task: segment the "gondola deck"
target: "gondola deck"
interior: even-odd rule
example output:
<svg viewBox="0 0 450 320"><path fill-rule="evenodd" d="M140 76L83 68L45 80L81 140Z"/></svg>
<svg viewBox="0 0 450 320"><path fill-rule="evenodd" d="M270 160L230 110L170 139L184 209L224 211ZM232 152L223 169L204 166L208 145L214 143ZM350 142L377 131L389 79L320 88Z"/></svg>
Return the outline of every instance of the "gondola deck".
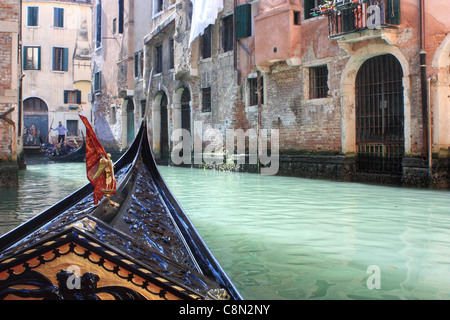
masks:
<svg viewBox="0 0 450 320"><path fill-rule="evenodd" d="M223 299L243 299L231 282L167 187L159 173L148 142L146 122L143 122L135 142L115 165L115 173L118 183L117 194L111 198L118 206L111 206L105 198L97 206L93 205L92 186L87 185L47 210L0 238L0 299L36 298L41 299Z"/></svg>

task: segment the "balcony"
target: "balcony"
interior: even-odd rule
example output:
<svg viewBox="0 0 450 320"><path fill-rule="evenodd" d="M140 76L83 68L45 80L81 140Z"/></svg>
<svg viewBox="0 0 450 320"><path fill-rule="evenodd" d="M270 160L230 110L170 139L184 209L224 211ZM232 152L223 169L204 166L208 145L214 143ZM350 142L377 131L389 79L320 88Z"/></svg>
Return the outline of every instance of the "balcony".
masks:
<svg viewBox="0 0 450 320"><path fill-rule="evenodd" d="M318 6L312 10L311 15L315 16L320 15L326 15L328 18L329 38L333 39L339 39L345 37L350 41L359 41L371 38L382 37L383 29L396 29L400 22L400 0L336 0L332 1L327 1L326 4ZM354 35L349 37L346 35Z"/></svg>

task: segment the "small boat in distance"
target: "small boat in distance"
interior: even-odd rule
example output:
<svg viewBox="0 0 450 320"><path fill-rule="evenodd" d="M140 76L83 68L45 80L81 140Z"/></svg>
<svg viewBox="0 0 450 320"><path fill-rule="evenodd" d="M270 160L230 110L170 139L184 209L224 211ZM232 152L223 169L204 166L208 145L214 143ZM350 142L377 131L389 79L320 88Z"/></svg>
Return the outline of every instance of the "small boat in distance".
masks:
<svg viewBox="0 0 450 320"><path fill-rule="evenodd" d="M145 119L133 144L115 164L114 172L117 183L116 194L109 199L105 197L95 206L93 196L94 186L88 184L35 217L0 238L0 299L93 300L128 300L227 299L240 300L242 297L211 252L167 186L160 174L154 159L147 135L147 125Z"/></svg>
<svg viewBox="0 0 450 320"><path fill-rule="evenodd" d="M41 139L41 153L49 160L60 162L81 162L85 160L86 146L86 142L84 138L82 145L70 151L61 152L57 150L57 146L46 142Z"/></svg>

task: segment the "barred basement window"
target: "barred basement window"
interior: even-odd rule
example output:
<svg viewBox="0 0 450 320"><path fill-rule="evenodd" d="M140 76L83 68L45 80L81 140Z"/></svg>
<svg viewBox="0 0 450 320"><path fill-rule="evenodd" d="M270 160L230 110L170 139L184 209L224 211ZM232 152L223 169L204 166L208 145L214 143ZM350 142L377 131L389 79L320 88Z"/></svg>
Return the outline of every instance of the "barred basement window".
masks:
<svg viewBox="0 0 450 320"><path fill-rule="evenodd" d="M323 66L313 67L309 69L309 99L326 98L328 95L328 69L326 65Z"/></svg>
<svg viewBox="0 0 450 320"><path fill-rule="evenodd" d="M202 112L211 112L211 88L209 87L207 88L203 88L202 91Z"/></svg>

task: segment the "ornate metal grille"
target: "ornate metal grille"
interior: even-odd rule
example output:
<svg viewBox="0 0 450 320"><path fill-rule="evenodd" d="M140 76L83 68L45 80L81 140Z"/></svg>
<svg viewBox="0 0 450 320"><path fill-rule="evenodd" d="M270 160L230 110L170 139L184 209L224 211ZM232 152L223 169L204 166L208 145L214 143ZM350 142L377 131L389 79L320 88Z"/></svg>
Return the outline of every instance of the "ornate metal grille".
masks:
<svg viewBox="0 0 450 320"><path fill-rule="evenodd" d="M403 71L399 61L391 54L374 57L366 61L359 70L356 80L356 123L357 163L358 171L363 172L401 174L402 168L402 160L404 153L404 108L402 79Z"/></svg>

